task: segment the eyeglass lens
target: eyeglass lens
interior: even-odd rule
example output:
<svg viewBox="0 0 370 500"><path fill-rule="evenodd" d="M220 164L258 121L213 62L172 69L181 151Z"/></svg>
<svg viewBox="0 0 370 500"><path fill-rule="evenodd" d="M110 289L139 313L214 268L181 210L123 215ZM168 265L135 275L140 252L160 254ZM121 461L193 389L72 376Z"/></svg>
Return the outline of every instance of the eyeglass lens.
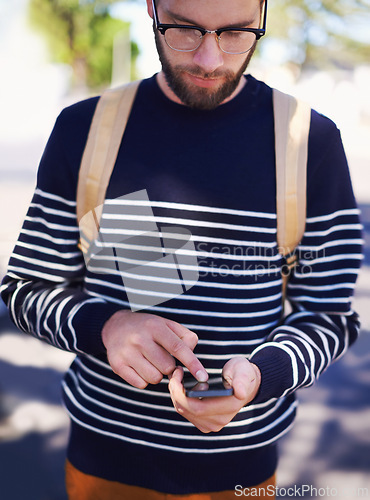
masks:
<svg viewBox="0 0 370 500"><path fill-rule="evenodd" d="M203 35L198 29L178 28L168 28L165 33L165 41L172 49L182 51L191 51L197 49L201 42ZM238 54L246 52L252 48L256 40L256 35L252 32L234 30L222 32L218 39L219 45L221 50L227 53L234 54Z"/></svg>

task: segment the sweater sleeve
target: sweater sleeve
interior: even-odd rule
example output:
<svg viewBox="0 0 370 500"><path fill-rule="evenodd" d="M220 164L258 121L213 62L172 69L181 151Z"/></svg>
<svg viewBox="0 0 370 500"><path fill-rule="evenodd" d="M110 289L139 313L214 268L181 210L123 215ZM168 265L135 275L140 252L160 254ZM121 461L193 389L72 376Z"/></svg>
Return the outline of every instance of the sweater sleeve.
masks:
<svg viewBox="0 0 370 500"><path fill-rule="evenodd" d="M39 166L36 189L16 245L9 262L7 273L1 287L1 295L8 308L11 318L18 328L61 349L77 353L97 354L105 351L101 338L101 330L105 322L119 307L104 300L90 295L84 291L85 266L83 256L77 246L79 238L79 230L76 217L76 189L78 169L94 108L92 99L64 110L58 118L45 150Z"/></svg>
<svg viewBox="0 0 370 500"><path fill-rule="evenodd" d="M310 131L309 145L307 201L307 218L304 236L297 249L298 263L289 279L287 297L292 311L270 335L266 342L253 351L250 360L260 368L262 376L261 387L253 403L258 403L290 394L299 388L310 386L332 362L342 356L359 335L359 316L352 310L351 301L362 258L362 228L352 189L347 163L339 132L332 122L314 113L311 129L316 126L317 131Z"/></svg>

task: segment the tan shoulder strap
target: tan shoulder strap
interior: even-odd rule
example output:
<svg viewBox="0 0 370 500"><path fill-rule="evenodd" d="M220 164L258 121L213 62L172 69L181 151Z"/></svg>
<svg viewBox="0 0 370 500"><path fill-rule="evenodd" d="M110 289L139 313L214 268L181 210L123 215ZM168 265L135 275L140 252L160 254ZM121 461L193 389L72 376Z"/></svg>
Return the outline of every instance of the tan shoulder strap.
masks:
<svg viewBox="0 0 370 500"><path fill-rule="evenodd" d="M124 132L131 109L140 81L135 81L120 87L105 91L98 102L93 118L81 163L79 174L77 192L77 219L79 224L81 237L79 245L83 252L87 253L91 242L96 238L99 228L100 214L96 212L96 208L103 205L107 188L115 163Z"/></svg>
<svg viewBox="0 0 370 500"><path fill-rule="evenodd" d="M277 240L280 253L286 257L288 267L294 267L295 261L294 250L301 240L304 234L306 219L306 188L307 170L308 136L310 127L311 113L310 107L305 103L279 91L274 89L273 96L275 131L275 139L277 198ZM284 275L283 291L284 295L290 268Z"/></svg>
<svg viewBox="0 0 370 500"><path fill-rule="evenodd" d="M106 191L113 169L134 98L140 81L137 81L115 89L106 91L99 100L90 129L80 168L77 192L77 216L81 234L80 247L84 252L88 251L91 242L96 238L99 228L100 214L95 209L104 203ZM278 217L277 226L279 251L288 258L303 236L306 213L306 172L308 135L310 124L310 109L307 105L284 93L274 90L273 96L275 127L276 171L277 185L277 211Z"/></svg>

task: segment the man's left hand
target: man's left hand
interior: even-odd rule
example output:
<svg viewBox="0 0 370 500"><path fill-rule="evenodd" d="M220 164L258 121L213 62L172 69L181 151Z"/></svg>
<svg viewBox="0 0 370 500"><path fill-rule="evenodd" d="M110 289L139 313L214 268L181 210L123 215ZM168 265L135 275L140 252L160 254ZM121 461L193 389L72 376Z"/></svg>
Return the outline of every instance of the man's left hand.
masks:
<svg viewBox="0 0 370 500"><path fill-rule="evenodd" d="M258 391L261 381L261 376L260 371L257 366L250 362L242 356L233 358L226 363L223 369L223 376L233 388L234 392L232 396L204 398L203 399L191 398L186 397L182 382L183 376L183 368L177 367L170 378L169 387L172 401L177 412L189 421L202 432L206 433L219 431L229 423L240 410L244 406L254 399Z"/></svg>

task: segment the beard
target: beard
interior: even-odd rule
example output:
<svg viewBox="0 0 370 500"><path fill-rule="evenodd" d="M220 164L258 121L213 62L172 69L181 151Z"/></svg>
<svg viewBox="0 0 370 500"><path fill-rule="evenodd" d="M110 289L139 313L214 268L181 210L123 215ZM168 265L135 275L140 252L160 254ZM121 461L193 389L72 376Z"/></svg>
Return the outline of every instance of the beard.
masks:
<svg viewBox="0 0 370 500"><path fill-rule="evenodd" d="M256 43L249 51L244 61L239 70L235 73L229 70L219 70L209 73L205 73L198 66L182 65L172 65L169 61L165 53L160 37L162 36L154 28L155 41L164 76L169 87L181 101L185 105L195 109L204 110L211 110L218 106L234 92L238 85L243 74L248 66L256 47ZM223 78L224 81L221 86L214 90L207 88L203 88L187 83L183 75L184 71L194 76L204 78Z"/></svg>

